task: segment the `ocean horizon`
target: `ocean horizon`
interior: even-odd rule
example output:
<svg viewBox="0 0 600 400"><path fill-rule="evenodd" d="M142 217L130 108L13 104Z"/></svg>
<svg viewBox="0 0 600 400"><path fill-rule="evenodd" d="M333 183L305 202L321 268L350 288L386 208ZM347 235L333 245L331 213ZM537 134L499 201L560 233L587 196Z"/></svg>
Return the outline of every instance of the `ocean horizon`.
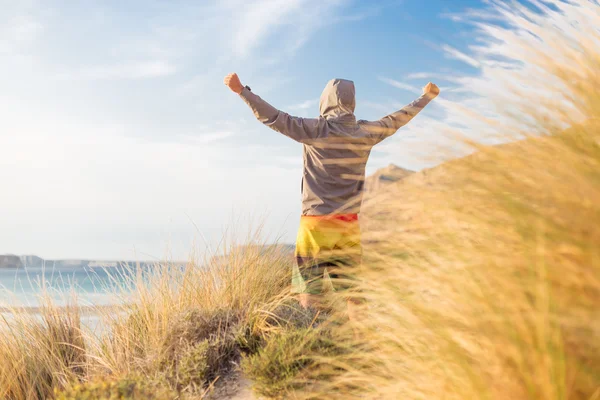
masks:
<svg viewBox="0 0 600 400"><path fill-rule="evenodd" d="M56 307L75 303L80 306L103 306L120 304L127 292L133 290L132 286L135 281L135 275L139 269L147 270L147 267L137 267L133 268L126 266L99 267L93 266L59 266L48 263L39 267L0 268L0 309L15 308L21 309L25 308L36 309L42 305L42 299L50 299Z"/></svg>

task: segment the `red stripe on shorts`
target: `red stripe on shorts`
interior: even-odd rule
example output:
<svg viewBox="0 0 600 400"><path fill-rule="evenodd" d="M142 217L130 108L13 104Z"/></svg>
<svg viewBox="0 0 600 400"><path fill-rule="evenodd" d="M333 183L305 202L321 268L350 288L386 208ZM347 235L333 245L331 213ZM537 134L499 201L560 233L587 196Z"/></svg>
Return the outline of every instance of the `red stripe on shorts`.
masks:
<svg viewBox="0 0 600 400"><path fill-rule="evenodd" d="M353 213L355 214L340 214L318 215L304 215L301 217L305 218L329 220L338 220L346 222L349 222L358 221L358 214Z"/></svg>

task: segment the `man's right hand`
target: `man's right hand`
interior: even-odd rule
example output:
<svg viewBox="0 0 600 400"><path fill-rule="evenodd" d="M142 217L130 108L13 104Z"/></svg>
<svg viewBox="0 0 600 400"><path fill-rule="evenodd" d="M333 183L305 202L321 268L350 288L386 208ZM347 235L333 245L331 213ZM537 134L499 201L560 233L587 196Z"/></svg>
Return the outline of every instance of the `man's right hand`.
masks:
<svg viewBox="0 0 600 400"><path fill-rule="evenodd" d="M239 78L237 74L236 73L232 73L228 75L227 75L224 80L225 85L229 87L232 91L240 95L244 87L241 83Z"/></svg>
<svg viewBox="0 0 600 400"><path fill-rule="evenodd" d="M433 95L433 97L437 97L440 93L440 90L438 86L430 82L423 88L423 93Z"/></svg>

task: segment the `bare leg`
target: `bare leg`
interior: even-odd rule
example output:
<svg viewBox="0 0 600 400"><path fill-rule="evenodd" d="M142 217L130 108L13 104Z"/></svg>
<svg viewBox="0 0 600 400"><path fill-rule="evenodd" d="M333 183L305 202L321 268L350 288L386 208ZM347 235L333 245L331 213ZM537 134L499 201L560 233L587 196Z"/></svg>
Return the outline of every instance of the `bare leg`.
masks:
<svg viewBox="0 0 600 400"><path fill-rule="evenodd" d="M304 293L299 295L299 301L301 305L304 309L308 309L310 306L310 295L308 294L304 294Z"/></svg>
<svg viewBox="0 0 600 400"><path fill-rule="evenodd" d="M299 295L299 301L301 305L304 309L307 309L311 307L318 307L320 303L319 300L318 296L306 293L304 293Z"/></svg>
<svg viewBox="0 0 600 400"><path fill-rule="evenodd" d="M365 319L365 312L366 312L364 304L359 303L355 300L350 300L350 298L347 302L347 314L350 327L351 327L354 339L356 342L360 342L362 337L361 332L361 326Z"/></svg>

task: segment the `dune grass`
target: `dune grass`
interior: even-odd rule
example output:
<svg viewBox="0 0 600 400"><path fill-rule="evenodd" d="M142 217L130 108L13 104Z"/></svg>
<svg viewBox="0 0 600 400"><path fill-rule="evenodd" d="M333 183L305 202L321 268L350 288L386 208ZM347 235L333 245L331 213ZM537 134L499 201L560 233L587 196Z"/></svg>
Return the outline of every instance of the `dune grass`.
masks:
<svg viewBox="0 0 600 400"><path fill-rule="evenodd" d="M29 399L46 398L54 389L79 379L86 374L87 359L84 338L80 326L79 310L75 307L55 308L50 301L46 301L45 305L41 310L41 319L29 314L17 313L13 321L4 320L0 332L0 399Z"/></svg>
<svg viewBox="0 0 600 400"><path fill-rule="evenodd" d="M252 246L225 245L220 253L196 262L191 262L183 268L166 263L157 265L149 271L126 275L132 278L113 294L122 300L120 307L99 307L96 312L102 320L103 332L93 332L81 325L78 306L54 307L50 298L43 300L39 315L15 312L12 319L0 322L0 397L14 400L57 398L108 398L112 395L128 398L146 398L144 393L154 392L156 398L203 398L220 378L235 368L242 355L255 353L264 344L267 337L278 332L286 324L301 321L303 314L291 300L288 289L291 254L278 247L254 242ZM306 317L306 325L312 320Z"/></svg>

